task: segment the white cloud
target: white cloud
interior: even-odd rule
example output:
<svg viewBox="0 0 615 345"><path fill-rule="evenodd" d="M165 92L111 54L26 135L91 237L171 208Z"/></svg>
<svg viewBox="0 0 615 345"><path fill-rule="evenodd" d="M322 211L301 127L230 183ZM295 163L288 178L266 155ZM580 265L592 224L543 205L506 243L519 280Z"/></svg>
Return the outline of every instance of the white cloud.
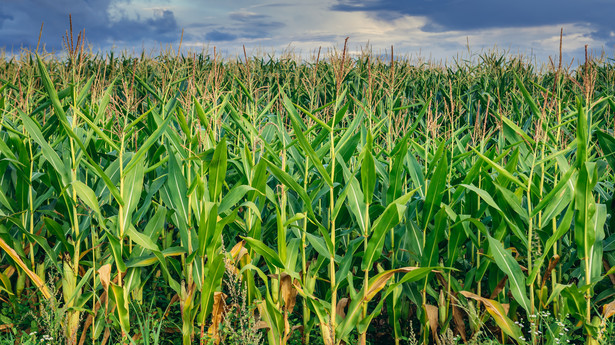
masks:
<svg viewBox="0 0 615 345"><path fill-rule="evenodd" d="M450 59L461 55L467 58L467 42L474 54L497 47L513 54L533 55L539 60L548 61L548 57L558 55L560 27L564 27L563 51L566 58L581 57L584 45L589 44L590 48L600 50L615 33L610 30L597 35L592 25L570 23L529 27L462 30L434 30L434 24L428 17L403 15L375 16L372 12L331 10L338 1L328 0L269 2L256 3L252 0L105 0L105 4L96 2L97 7L84 14L73 13L73 19L79 18L91 28L86 35L96 47L104 50L115 44L120 48L141 47L142 42L148 49L158 49L160 42L178 42L182 27L185 31L183 46L196 49L215 46L230 56L243 55L243 44L250 51L282 52L290 49L306 57L319 48L328 49L342 47L345 37L350 36L349 51L358 54L368 43L374 54L386 54L393 44L397 56L419 56L441 60ZM36 41L39 26L30 24L40 22L39 17L28 13L22 3L8 16L0 17L3 32L13 37L11 43ZM46 35L53 36L63 32L66 25L65 10L60 11L61 4L50 4L45 5L58 13L54 21L45 19ZM87 6L74 7L85 11L91 4ZM61 0L64 5L75 0ZM42 16L50 10L40 10ZM110 27L114 29L114 33L108 33ZM159 28L165 29L163 36ZM32 27L31 33L25 27Z"/></svg>
<svg viewBox="0 0 615 345"><path fill-rule="evenodd" d="M246 0L230 0L224 14L214 17L207 17L206 27L218 28L222 31L226 30L237 37L235 41L210 42L210 46L217 45L231 55L242 54L243 44L249 49L283 52L291 46L295 52L308 56L320 47L325 50L331 48L341 48L345 37L350 36L350 48L352 52L358 52L369 43L374 53L380 54L390 50L390 45L394 46L396 55L419 56L440 60L452 59L460 55L467 57L467 42L473 54L496 48L513 54L532 55L539 60L548 61L548 57L557 55L559 47L559 28L564 26L564 37L563 52L570 58L587 44L595 48L604 44L591 38L591 31L589 27L572 23L566 24L519 28L505 28L434 32L422 30L429 23L425 17L415 16L401 16L396 19L384 21L361 11L345 12L330 10L335 0L317 0L309 2L294 0L282 4L270 3L255 4ZM229 23L230 17L237 21L241 19L260 18L266 16L268 20L282 23L284 26L266 31L267 35L249 38L244 32L239 32L235 22ZM203 27L188 29L193 37L203 37ZM201 38L187 43L187 46L199 47L208 42ZM206 14L208 8L215 7L212 3L203 6L202 15ZM178 16L181 25L186 25L189 18ZM193 11L190 17L194 18L197 13Z"/></svg>

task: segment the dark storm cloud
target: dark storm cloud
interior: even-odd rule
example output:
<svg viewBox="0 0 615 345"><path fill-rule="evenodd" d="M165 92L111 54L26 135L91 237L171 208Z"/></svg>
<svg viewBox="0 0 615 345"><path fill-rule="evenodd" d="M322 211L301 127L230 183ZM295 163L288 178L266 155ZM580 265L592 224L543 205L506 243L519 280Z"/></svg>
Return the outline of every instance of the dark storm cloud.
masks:
<svg viewBox="0 0 615 345"><path fill-rule="evenodd" d="M271 38L275 36L278 30L284 27L284 23L275 20L269 15L243 11L233 12L228 14L228 18L232 21L232 29L225 27L218 27L206 33L204 37L206 41L210 41L214 42L221 41L233 41L242 39L256 39Z"/></svg>
<svg viewBox="0 0 615 345"><path fill-rule="evenodd" d="M205 35L205 39L209 41L215 42L224 41L231 41L236 39L237 37L236 35L229 33L217 30L212 30Z"/></svg>
<svg viewBox="0 0 615 345"><path fill-rule="evenodd" d="M62 48L62 39L69 27L69 13L72 17L75 37L80 30L85 29L87 41L97 47L106 47L113 44L124 45L138 44L144 41L171 42L179 39L180 33L174 13L168 9L155 12L153 17L132 19L123 16L118 20L112 20L108 12L112 0L3 0L0 6L0 27L3 31L0 35L0 47L13 48L17 49L23 46L31 48L36 47L40 25L44 22L42 42L46 45L48 50Z"/></svg>
<svg viewBox="0 0 615 345"><path fill-rule="evenodd" d="M10 15L2 12L0 8L0 28L1 30L4 21L7 20L13 20L13 16Z"/></svg>
<svg viewBox="0 0 615 345"><path fill-rule="evenodd" d="M612 17L615 12L615 2L608 0L518 0L514 1L492 0L474 0L470 1L448 0L366 0L341 0L331 8L340 11L365 11L380 19L387 20L395 19L404 15L419 16L424 16L428 18L429 22L422 30L440 32L451 30L467 30L497 28L532 27L533 26L567 24L573 23L584 24L593 29L593 38L613 41L612 33L615 29L615 22Z"/></svg>
<svg viewBox="0 0 615 345"><path fill-rule="evenodd" d="M278 21L273 20L273 18L267 15L249 12L233 12L229 14L229 18L235 22L238 27L241 37L250 38L266 38L271 37L276 34L276 30L284 27L284 24Z"/></svg>

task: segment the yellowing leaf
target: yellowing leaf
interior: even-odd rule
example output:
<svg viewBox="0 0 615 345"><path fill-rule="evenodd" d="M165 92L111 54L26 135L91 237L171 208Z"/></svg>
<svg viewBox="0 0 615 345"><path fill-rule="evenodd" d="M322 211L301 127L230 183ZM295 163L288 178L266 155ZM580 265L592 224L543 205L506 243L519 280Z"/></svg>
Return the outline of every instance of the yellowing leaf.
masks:
<svg viewBox="0 0 615 345"><path fill-rule="evenodd" d="M34 283L46 299L52 298L51 294L48 288L44 282L37 274L30 270L22 260L15 250L8 245L1 237L0 239L0 248L6 251L9 256L13 259L28 276Z"/></svg>
<svg viewBox="0 0 615 345"><path fill-rule="evenodd" d="M480 302L484 305L487 311L494 319L499 327L508 335L512 337L517 340L522 336L520 328L506 315L506 311L502 305L497 301L485 298L482 297L467 291L461 291L460 293L467 298L471 298Z"/></svg>
<svg viewBox="0 0 615 345"><path fill-rule="evenodd" d="M605 319L615 315L615 301L613 301L603 306L603 309L602 314Z"/></svg>

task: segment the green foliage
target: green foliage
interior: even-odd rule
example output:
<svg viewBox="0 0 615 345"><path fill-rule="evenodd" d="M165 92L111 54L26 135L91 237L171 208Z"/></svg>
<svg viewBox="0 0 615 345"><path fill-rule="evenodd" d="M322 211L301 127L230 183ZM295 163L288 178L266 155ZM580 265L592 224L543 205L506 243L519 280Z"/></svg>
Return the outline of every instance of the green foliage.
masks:
<svg viewBox="0 0 615 345"><path fill-rule="evenodd" d="M313 62L252 57L244 61L225 61L216 56L171 54L139 58L80 54L76 50L65 61L53 56L28 56L0 62L0 290L2 323L15 325L12 340L35 341L36 317L18 321L14 316L29 308L35 316L45 315L39 306L55 304L62 314L51 321L66 333L66 343L192 344L205 341L226 343L321 344L406 342L555 344L557 339L597 344L612 336L613 267L615 263L614 202L614 65L591 60L574 71L546 70L539 73L522 59L489 53L472 62L443 67L400 59L383 61L366 53L352 58L344 54ZM57 279L45 283L46 271L52 268L61 273ZM225 271L236 278L233 289L223 283ZM414 321L417 333L405 331Z"/></svg>

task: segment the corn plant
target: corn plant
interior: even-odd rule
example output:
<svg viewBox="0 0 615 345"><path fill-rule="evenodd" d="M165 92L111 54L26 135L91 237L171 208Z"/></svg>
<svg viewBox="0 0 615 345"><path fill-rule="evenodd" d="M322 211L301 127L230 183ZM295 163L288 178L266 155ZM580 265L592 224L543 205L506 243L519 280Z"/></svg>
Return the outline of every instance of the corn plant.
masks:
<svg viewBox="0 0 615 345"><path fill-rule="evenodd" d="M132 343L143 336L142 317L130 312L145 304L166 311L159 318L168 321L157 334L182 339L183 344L227 341L220 330L231 302L224 272L231 272L241 286L256 332L265 332L266 343L284 345L300 334L303 345L320 338L324 344L335 345L357 339L360 344L384 342L399 344L415 328L422 344L437 343L452 333L466 343L487 333L501 343L552 344L567 324L571 335L595 344L605 339L615 308L612 302L615 266L613 227L615 150L613 64L590 59L573 71L556 65L540 71L526 61L492 52L449 66L394 57L377 57L367 50L355 57L336 49L303 62L291 55L280 59L244 55L240 60L224 59L218 54L167 52L156 57L86 53L68 40L66 60L44 52L0 60L0 297L14 314L33 303L58 303L68 312L61 323L71 344ZM60 273L56 281L45 280L48 269ZM14 317L9 321L25 331Z"/></svg>

